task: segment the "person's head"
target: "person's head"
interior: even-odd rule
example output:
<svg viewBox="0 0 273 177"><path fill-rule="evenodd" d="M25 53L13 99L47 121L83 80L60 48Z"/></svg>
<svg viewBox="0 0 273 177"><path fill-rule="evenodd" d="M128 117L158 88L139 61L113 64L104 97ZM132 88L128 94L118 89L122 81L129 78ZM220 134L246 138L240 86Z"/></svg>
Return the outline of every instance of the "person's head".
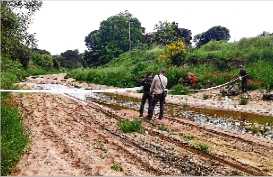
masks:
<svg viewBox="0 0 273 177"><path fill-rule="evenodd" d="M160 74L165 75L166 71L165 69L161 69L160 72Z"/></svg>
<svg viewBox="0 0 273 177"><path fill-rule="evenodd" d="M240 69L243 69L244 67L245 66L241 64L240 67Z"/></svg>

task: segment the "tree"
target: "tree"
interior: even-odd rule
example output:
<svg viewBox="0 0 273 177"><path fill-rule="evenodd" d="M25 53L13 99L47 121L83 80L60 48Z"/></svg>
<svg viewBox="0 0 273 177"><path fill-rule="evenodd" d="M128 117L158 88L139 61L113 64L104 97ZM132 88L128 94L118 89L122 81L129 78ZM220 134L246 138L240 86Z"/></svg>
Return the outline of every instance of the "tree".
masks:
<svg viewBox="0 0 273 177"><path fill-rule="evenodd" d="M81 57L78 50L68 50L64 52L62 52L60 57L57 57L57 59L60 64L60 66L67 68L72 68L81 67L82 65L81 61Z"/></svg>
<svg viewBox="0 0 273 177"><path fill-rule="evenodd" d="M174 21L170 23L170 22L165 21L165 22L160 21L157 25L156 23L154 30L155 28L156 32L154 32L154 39L150 41L154 41L158 43L159 44L164 45L169 44L178 40L183 40L186 45L189 46L191 45L192 35L191 30L186 29L184 28L180 28L178 27L178 23L174 22ZM152 37L151 35L148 37Z"/></svg>
<svg viewBox="0 0 273 177"><path fill-rule="evenodd" d="M229 30L225 27L219 26L215 26L204 32L195 36L194 39L195 44L196 42L196 47L199 47L207 43L212 40L218 41L223 40L229 41L228 40L230 39L230 35Z"/></svg>
<svg viewBox="0 0 273 177"><path fill-rule="evenodd" d="M141 25L140 21L127 11L125 11L113 16L112 16L105 20L100 23L100 28L89 33L85 38L85 43L88 49L88 52L85 52L85 58L85 59L90 61L86 63L91 63L102 64L106 63L120 54L129 50L129 22L130 24L130 36L131 44L132 48L137 47L143 40L144 29ZM97 57L95 61L93 57ZM90 58L86 58L87 57L92 57ZM95 62L89 62L93 61Z"/></svg>
<svg viewBox="0 0 273 177"><path fill-rule="evenodd" d="M15 59L19 59L21 63L25 66L28 64L30 56L30 52L28 48L35 46L36 42L33 34L29 34L27 30L31 22L31 16L41 7L42 3L41 1L33 0L20 0L16 1L1 1L1 47L2 55L9 56Z"/></svg>

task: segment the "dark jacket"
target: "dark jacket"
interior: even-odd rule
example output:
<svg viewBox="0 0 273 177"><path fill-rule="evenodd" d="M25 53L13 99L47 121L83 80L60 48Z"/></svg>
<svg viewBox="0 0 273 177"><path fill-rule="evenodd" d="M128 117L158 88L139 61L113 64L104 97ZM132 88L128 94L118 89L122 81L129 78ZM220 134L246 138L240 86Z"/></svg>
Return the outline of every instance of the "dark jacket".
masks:
<svg viewBox="0 0 273 177"><path fill-rule="evenodd" d="M145 93L149 93L150 92L150 88L153 80L153 77L148 77L144 78L142 81L141 79L140 85L143 86L143 92Z"/></svg>

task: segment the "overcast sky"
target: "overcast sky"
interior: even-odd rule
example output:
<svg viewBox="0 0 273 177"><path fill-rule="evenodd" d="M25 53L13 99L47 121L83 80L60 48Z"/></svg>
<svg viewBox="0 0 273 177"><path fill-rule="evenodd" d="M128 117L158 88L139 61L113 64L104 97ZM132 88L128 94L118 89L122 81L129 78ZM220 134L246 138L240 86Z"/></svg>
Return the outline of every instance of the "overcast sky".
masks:
<svg viewBox="0 0 273 177"><path fill-rule="evenodd" d="M264 31L273 32L273 25L272 21L273 15L273 1L184 1L105 1L78 1L44 1L40 10L34 15L33 22L29 30L30 32L35 33L38 40L38 47L49 51L53 54L59 54L69 49L77 49L82 53L86 48L84 42L85 36L92 31L99 28L100 22L110 16L117 14L122 11L127 10L140 20L146 32L151 32L158 21L175 21L179 23L179 27L190 29L194 35L205 31L211 27L217 25L221 25L226 27L230 30L231 36L231 41L238 40L243 37L255 36Z"/></svg>

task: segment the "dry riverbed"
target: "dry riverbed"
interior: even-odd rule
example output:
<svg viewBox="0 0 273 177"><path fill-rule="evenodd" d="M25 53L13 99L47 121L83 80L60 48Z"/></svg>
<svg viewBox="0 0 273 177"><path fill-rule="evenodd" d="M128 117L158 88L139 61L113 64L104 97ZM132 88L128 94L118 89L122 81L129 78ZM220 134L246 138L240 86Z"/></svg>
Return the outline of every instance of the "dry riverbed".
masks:
<svg viewBox="0 0 273 177"><path fill-rule="evenodd" d="M127 105L123 106L119 104L118 97L111 96L115 102L90 100L82 101L69 96L36 93L34 94L14 94L13 100L19 107L23 115L23 123L31 139L29 148L13 171L12 175L43 175L47 176L56 175L132 175L144 176L158 175L273 175L273 141L269 139L259 138L248 133L242 135L222 130L214 126L201 125L188 119L179 118L167 110L165 122L161 123L154 121L150 122L142 121L144 131L140 133L125 134L118 128L118 121L125 119L136 119L138 113L136 109ZM197 107L220 108L228 110L238 110L246 112L253 112L272 117L272 102L263 102L256 99L251 100L249 105L234 107L236 100L222 102L215 99L213 95L207 100L203 100L199 93L189 96L169 96L167 102L181 105L186 104ZM64 79L64 74L27 78L27 82L18 84L23 88L30 88L36 84L60 84L72 87L79 87L87 89L106 89L111 87L77 82L72 79ZM141 94L132 92L130 93L117 93L128 98L139 98Z"/></svg>

